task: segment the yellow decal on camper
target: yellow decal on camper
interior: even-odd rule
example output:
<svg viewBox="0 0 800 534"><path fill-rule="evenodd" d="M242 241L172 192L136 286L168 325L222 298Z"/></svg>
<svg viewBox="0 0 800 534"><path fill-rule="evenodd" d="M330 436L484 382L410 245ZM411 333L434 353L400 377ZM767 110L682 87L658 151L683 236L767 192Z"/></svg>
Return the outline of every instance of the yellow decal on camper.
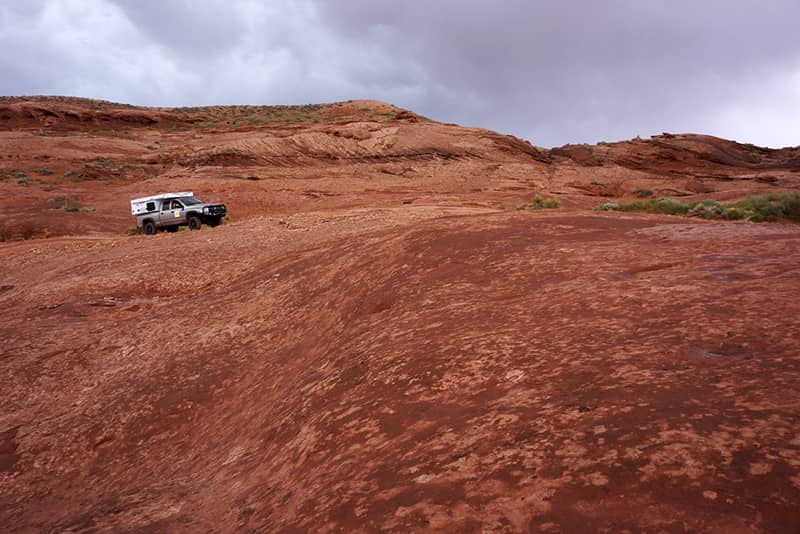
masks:
<svg viewBox="0 0 800 534"><path fill-rule="evenodd" d="M175 211L174 214L175 217L178 218L180 217L180 211Z"/></svg>

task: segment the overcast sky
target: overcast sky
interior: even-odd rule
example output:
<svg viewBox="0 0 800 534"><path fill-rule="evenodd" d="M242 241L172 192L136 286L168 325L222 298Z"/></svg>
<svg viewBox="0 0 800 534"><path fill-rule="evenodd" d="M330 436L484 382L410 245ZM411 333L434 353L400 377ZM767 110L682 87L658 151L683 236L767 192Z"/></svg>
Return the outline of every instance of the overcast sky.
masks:
<svg viewBox="0 0 800 534"><path fill-rule="evenodd" d="M386 101L438 120L509 132L543 146L616 140L668 132L700 132L767 146L800 145L800 0L791 0L259 0L0 0L0 95L52 94L89 97L148 106L187 106L213 104L297 104L368 98Z"/></svg>

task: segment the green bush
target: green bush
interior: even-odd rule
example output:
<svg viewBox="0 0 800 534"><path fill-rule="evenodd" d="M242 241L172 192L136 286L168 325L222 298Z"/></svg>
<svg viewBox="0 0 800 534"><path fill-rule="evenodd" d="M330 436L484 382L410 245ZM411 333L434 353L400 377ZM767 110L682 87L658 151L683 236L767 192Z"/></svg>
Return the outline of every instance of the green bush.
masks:
<svg viewBox="0 0 800 534"><path fill-rule="evenodd" d="M738 220L747 218L747 213L742 209L734 206L730 206L724 208L721 214L721 218L728 220Z"/></svg>
<svg viewBox="0 0 800 534"><path fill-rule="evenodd" d="M688 210L687 214L691 216L697 216L708 219L718 218L723 213L724 209L720 204L713 200L705 200L695 204Z"/></svg>
<svg viewBox="0 0 800 534"><path fill-rule="evenodd" d="M788 218L792 220L800 220L800 193L793 192L791 193L770 193L751 196L735 204L735 206L740 208L748 214L748 219L757 222L774 221L783 218Z"/></svg>
<svg viewBox="0 0 800 534"><path fill-rule="evenodd" d="M684 215L690 210L693 205L685 204L676 200L665 198L657 199L642 200L625 203L619 203L616 209L620 211L645 211L651 213L661 213L675 215Z"/></svg>
<svg viewBox="0 0 800 534"><path fill-rule="evenodd" d="M560 200L556 198L545 198L538 194L532 199L531 203L522 205L519 209L533 210L550 209L554 209L560 207Z"/></svg>
<svg viewBox="0 0 800 534"><path fill-rule="evenodd" d="M54 174L54 171L48 167L43 167L36 169L37 174L41 176L45 176Z"/></svg>
<svg viewBox="0 0 800 534"><path fill-rule="evenodd" d="M796 221L800 221L800 194L795 193L795 194L784 195L781 199L782 209L786 218Z"/></svg>
<svg viewBox="0 0 800 534"><path fill-rule="evenodd" d="M653 191L648 189L637 189L632 192L638 197L641 198L648 198L653 196Z"/></svg>
<svg viewBox="0 0 800 534"><path fill-rule="evenodd" d="M624 203L611 202L602 204L593 209L599 211L641 211L674 215L685 215L713 219L739 220L744 219L755 222L775 221L785 219L800 221L800 192L784 192L753 195L733 204L724 205L712 199L686 203L676 200L666 198L642 200Z"/></svg>

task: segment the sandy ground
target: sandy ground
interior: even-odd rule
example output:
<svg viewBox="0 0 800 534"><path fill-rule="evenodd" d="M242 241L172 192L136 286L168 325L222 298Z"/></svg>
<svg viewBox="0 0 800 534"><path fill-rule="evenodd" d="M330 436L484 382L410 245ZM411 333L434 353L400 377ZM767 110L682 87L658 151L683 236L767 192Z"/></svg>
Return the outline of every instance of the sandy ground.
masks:
<svg viewBox="0 0 800 534"><path fill-rule="evenodd" d="M170 118L168 110L82 109L78 103L6 102L7 128L0 131L3 169L36 177L33 165L46 165L55 172L24 184L4 180L0 214L8 238L0 248L0 531L416 532L797 532L800 528L800 318L800 233L797 225L707 221L663 216L593 212L586 208L644 187L724 199L755 191L796 188L795 150L769 152L697 135L545 152L500 134L431 123L380 104L353 103L307 126L284 121L267 131L248 125L172 131L174 124L145 124L122 138L89 131L96 114ZM195 232L126 237L128 198L153 190L195 190L229 205L232 223ZM509 209L536 193L559 197L563 208L536 212ZM47 205L53 195L74 196L95 211L70 212ZM158 140L159 163L140 162ZM81 169L82 180L57 180L70 168ZM52 112L25 119L23 105ZM226 110L196 111L208 123ZM19 240L26 224L32 239Z"/></svg>

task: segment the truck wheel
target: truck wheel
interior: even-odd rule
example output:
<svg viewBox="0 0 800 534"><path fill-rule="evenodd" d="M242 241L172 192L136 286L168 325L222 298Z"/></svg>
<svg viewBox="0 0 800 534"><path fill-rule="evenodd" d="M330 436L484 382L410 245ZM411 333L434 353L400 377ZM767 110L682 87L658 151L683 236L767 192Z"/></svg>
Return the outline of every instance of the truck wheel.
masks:
<svg viewBox="0 0 800 534"><path fill-rule="evenodd" d="M156 227L154 223L149 221L145 223L144 222L143 228L145 235L154 235L156 232Z"/></svg>
<svg viewBox="0 0 800 534"><path fill-rule="evenodd" d="M199 230L201 227L202 223L200 218L196 216L190 216L188 219L188 226L190 230Z"/></svg>

